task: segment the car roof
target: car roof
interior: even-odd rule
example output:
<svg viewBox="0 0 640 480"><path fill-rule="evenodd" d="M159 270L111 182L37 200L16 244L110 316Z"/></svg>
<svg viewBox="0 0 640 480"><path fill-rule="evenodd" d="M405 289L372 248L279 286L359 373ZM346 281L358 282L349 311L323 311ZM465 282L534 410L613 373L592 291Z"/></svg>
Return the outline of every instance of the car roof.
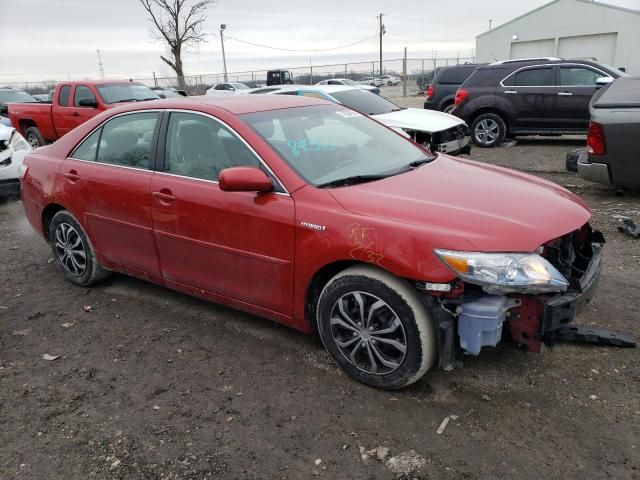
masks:
<svg viewBox="0 0 640 480"><path fill-rule="evenodd" d="M303 90L318 91L324 92L329 94L341 92L346 91L367 91L358 86L342 85L283 85L279 91Z"/></svg>
<svg viewBox="0 0 640 480"><path fill-rule="evenodd" d="M129 83L135 85L145 85L140 82L127 79L123 79L121 80L78 80L63 82L59 82L59 84L81 83L83 84L92 85L115 84L127 84Z"/></svg>
<svg viewBox="0 0 640 480"><path fill-rule="evenodd" d="M608 68L598 62L584 59L564 59L552 57L553 58L536 58L511 60L495 62L477 67L484 70L491 69L509 69L516 70L523 67L530 66L544 66L549 65L549 66L565 64L571 64L586 65L608 70Z"/></svg>
<svg viewBox="0 0 640 480"><path fill-rule="evenodd" d="M202 110L211 110L222 109L236 115L288 108L292 108L316 105L335 105L330 101L310 97L300 96L274 95L231 95L203 96L186 97L165 99L131 103L118 107L113 111L122 112L150 109L176 109L199 110L194 106L200 106Z"/></svg>

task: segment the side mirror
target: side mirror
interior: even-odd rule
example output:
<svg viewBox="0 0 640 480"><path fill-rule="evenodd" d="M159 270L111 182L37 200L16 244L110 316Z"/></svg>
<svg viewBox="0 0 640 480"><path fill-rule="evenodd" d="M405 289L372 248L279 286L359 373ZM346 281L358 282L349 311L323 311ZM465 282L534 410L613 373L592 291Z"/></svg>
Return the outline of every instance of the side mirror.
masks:
<svg viewBox="0 0 640 480"><path fill-rule="evenodd" d="M219 187L222 191L233 192L267 192L272 191L273 185L271 181L263 171L255 167L248 167L241 166L237 167L232 167L224 169L220 172L218 180L219 182Z"/></svg>
<svg viewBox="0 0 640 480"><path fill-rule="evenodd" d="M598 77L596 81L596 88L599 88L609 84L613 82L615 80L611 77Z"/></svg>
<svg viewBox="0 0 640 480"><path fill-rule="evenodd" d="M162 93L158 92L155 93L162 99L166 99L166 95Z"/></svg>
<svg viewBox="0 0 640 480"><path fill-rule="evenodd" d="M80 99L78 103L79 106L84 107L97 108L98 104L96 100L92 98L86 98L84 99Z"/></svg>

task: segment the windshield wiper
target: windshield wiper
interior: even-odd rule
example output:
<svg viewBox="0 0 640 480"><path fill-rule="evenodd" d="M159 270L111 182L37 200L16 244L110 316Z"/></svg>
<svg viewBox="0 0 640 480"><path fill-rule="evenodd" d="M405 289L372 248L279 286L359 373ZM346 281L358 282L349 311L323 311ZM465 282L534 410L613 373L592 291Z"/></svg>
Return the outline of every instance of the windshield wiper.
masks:
<svg viewBox="0 0 640 480"><path fill-rule="evenodd" d="M131 99L124 99L113 102L112 102L113 104L117 103L134 102L138 101L138 100L134 98L129 98Z"/></svg>
<svg viewBox="0 0 640 480"><path fill-rule="evenodd" d="M147 97L149 98L144 98L137 101L145 101L158 99L161 97Z"/></svg>
<svg viewBox="0 0 640 480"><path fill-rule="evenodd" d="M353 185L383 179L392 175L388 174L377 174L375 175L359 175L351 176L320 184L315 187L319 188L329 188L333 187Z"/></svg>
<svg viewBox="0 0 640 480"><path fill-rule="evenodd" d="M432 157L426 157L415 161L408 164L408 166L412 168L416 168L428 163L432 162L436 157L434 156Z"/></svg>

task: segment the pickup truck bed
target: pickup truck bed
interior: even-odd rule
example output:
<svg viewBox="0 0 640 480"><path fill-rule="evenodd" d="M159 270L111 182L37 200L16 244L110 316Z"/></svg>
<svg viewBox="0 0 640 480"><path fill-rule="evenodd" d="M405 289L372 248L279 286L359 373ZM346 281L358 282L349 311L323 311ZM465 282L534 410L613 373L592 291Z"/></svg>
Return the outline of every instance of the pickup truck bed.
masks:
<svg viewBox="0 0 640 480"><path fill-rule="evenodd" d="M589 146L594 142L601 146L602 151L593 153L593 148L581 155L578 161L578 175L585 179L622 188L640 189L640 77L627 77L618 79L595 94L590 105L591 124L588 142Z"/></svg>

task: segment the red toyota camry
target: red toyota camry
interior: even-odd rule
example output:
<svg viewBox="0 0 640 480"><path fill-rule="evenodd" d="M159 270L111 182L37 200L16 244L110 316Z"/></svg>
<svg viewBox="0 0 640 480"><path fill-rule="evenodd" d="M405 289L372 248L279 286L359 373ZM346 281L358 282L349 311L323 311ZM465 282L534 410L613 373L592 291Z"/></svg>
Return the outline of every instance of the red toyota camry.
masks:
<svg viewBox="0 0 640 480"><path fill-rule="evenodd" d="M103 113L27 157L22 182L23 204L30 223L50 244L59 270L69 281L82 286L93 285L114 270L262 316L310 333L317 331L331 356L354 379L381 388L399 388L415 382L434 365L449 369L460 365L463 354L477 355L481 349L511 339L537 352L590 298L599 278L602 236L589 226L590 210L580 199L555 184L509 170L431 153L368 117L340 105L308 97L260 96L197 97L130 104Z"/></svg>

